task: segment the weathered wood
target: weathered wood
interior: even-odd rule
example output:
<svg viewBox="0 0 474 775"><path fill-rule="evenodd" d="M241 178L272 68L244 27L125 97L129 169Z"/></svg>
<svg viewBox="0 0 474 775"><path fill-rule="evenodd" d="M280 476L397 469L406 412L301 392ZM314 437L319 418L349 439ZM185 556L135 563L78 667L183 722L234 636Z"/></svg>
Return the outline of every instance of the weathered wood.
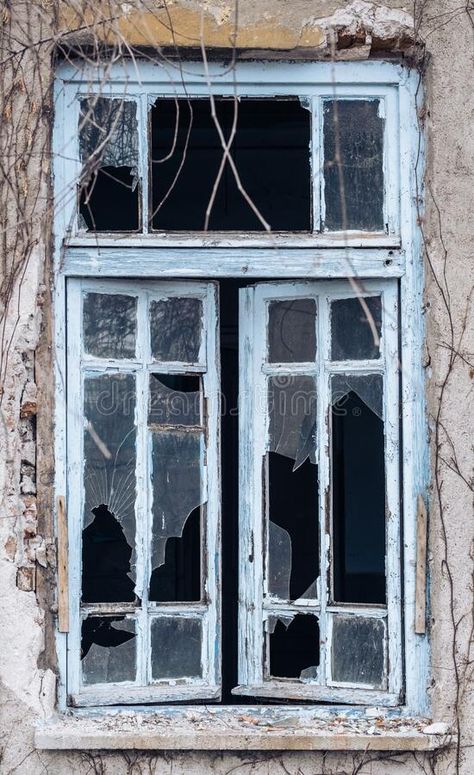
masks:
<svg viewBox="0 0 474 775"><path fill-rule="evenodd" d="M58 548L57 556L58 594L58 628L60 632L65 633L69 632L69 606L68 597L69 593L68 572L68 531L66 509L64 496L57 496L57 503Z"/></svg>
<svg viewBox="0 0 474 775"><path fill-rule="evenodd" d="M425 634L426 630L426 571L427 549L427 513L425 503L422 496L418 494L417 503L417 535L416 558L416 579L415 602L415 632L418 634Z"/></svg>

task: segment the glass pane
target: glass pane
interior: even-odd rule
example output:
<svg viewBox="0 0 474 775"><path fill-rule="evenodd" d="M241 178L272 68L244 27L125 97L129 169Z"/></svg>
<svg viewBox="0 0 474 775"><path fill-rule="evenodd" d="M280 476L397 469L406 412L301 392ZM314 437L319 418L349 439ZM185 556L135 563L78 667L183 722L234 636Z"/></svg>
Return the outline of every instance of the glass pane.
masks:
<svg viewBox="0 0 474 775"><path fill-rule="evenodd" d="M83 164L80 185L79 219L81 229L101 231L133 231L139 229L139 204L140 190L138 172L138 128L136 104L130 101L96 97L80 101L79 135L80 157Z"/></svg>
<svg viewBox="0 0 474 775"><path fill-rule="evenodd" d="M229 138L237 109L237 127L231 151L246 197L240 192L229 162L224 165L219 184L218 177L223 157L222 145L212 116L209 99L158 99L152 111L152 174L153 228L165 230L240 230L245 231L260 230L264 227L248 200L256 206L273 230L309 230L311 225L310 112L296 99L260 99L242 98L237 101L217 97L215 101L217 117L225 137ZM206 224L206 211L210 213ZM213 190L217 180L215 196Z"/></svg>
<svg viewBox="0 0 474 775"><path fill-rule="evenodd" d="M150 599L182 601L201 599L201 581L200 577L201 559L201 506L204 502L202 483L203 434L199 432L176 432L152 432L153 502L152 573L150 584Z"/></svg>
<svg viewBox="0 0 474 775"><path fill-rule="evenodd" d="M293 471L300 467L308 458L312 463L316 463L316 388L314 378L309 376L301 375L279 375L270 377L268 385L269 417L269 450L292 459L294 462Z"/></svg>
<svg viewBox="0 0 474 775"><path fill-rule="evenodd" d="M152 676L154 680L167 679L175 679L202 676L201 656L202 626L201 619L170 617L160 617L153 620L151 626L151 654Z"/></svg>
<svg viewBox="0 0 474 775"><path fill-rule="evenodd" d="M334 600L339 602L362 603L386 603L385 579L385 494L384 427L378 408L382 406L383 379L381 375L339 375L333 378L332 443L333 570Z"/></svg>
<svg viewBox="0 0 474 775"><path fill-rule="evenodd" d="M324 186L326 211L324 229L329 230L354 229L372 231L383 231L385 227L383 211L384 196L383 151L384 120L380 115L380 100L360 100L341 99L324 101Z"/></svg>
<svg viewBox="0 0 474 775"><path fill-rule="evenodd" d="M202 328L202 300L194 298L169 298L150 302L150 319L151 349L154 359L161 361L173 361L189 363L198 363Z"/></svg>
<svg viewBox="0 0 474 775"><path fill-rule="evenodd" d="M335 615L333 619L332 660L332 681L354 684L364 684L376 688L384 688L384 669L385 665L384 648L385 623L382 619Z"/></svg>
<svg viewBox="0 0 474 775"><path fill-rule="evenodd" d="M201 395L200 386L201 380L199 375L184 375L150 374L149 423L154 424L177 425L201 425Z"/></svg>
<svg viewBox="0 0 474 775"><path fill-rule="evenodd" d="M135 623L132 619L118 616L110 617L102 617L90 616L85 619L82 624L81 654L82 664L83 684L91 684L113 682L134 681L136 674L136 640Z"/></svg>
<svg viewBox="0 0 474 775"><path fill-rule="evenodd" d="M381 296L363 297L363 301L368 309L365 309L359 298L350 298L333 301L331 305L331 356L332 360L376 359L380 357L380 343L382 318Z"/></svg>
<svg viewBox="0 0 474 775"><path fill-rule="evenodd" d="M84 349L86 353L103 358L135 358L137 298L119 294L88 293L84 297L83 312Z"/></svg>
<svg viewBox="0 0 474 775"><path fill-rule="evenodd" d="M268 361L274 363L280 363L313 362L316 354L316 302L312 299L295 299L282 301L273 301L269 303L268 342Z"/></svg>
<svg viewBox="0 0 474 775"><path fill-rule="evenodd" d="M82 569L82 600L89 602L122 602L135 600L134 584L129 574L134 571L135 556L136 446L135 405L136 400L134 375L126 374L102 375L84 378L84 485L85 491Z"/></svg>
<svg viewBox="0 0 474 775"><path fill-rule="evenodd" d="M274 677L305 679L316 679L318 674L320 643L318 618L312 614L297 614L288 621L286 617L270 623L269 646L269 663L270 675Z"/></svg>

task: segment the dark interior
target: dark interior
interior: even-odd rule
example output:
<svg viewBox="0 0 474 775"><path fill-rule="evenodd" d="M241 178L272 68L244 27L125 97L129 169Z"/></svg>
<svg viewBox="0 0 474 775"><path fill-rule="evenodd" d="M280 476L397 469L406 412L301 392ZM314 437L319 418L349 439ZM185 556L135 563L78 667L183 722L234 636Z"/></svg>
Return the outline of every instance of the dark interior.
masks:
<svg viewBox="0 0 474 775"><path fill-rule="evenodd" d="M262 99L242 98L236 104L233 98L215 98L216 114L226 141L230 138L237 104L237 130L230 150L243 187L273 231L307 231L311 229L310 114L297 99ZM210 99L158 99L151 112L152 168L151 173L152 207L152 229L157 230L200 231L206 228L206 212L223 157L222 145L211 112ZM207 225L210 230L261 231L264 226L240 191L230 164L226 161Z"/></svg>

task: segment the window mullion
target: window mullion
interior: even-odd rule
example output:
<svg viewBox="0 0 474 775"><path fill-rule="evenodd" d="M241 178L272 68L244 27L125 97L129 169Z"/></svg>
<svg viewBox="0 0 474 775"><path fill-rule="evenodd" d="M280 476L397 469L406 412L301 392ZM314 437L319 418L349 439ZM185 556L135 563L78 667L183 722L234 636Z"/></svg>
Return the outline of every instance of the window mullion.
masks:
<svg viewBox="0 0 474 775"><path fill-rule="evenodd" d="M137 593L141 600L141 606L137 614L137 681L139 685L147 685L149 681L149 634L148 607L148 581L150 577L150 554L151 534L149 492L151 491L151 472L148 439L148 371L146 365L149 355L147 312L147 297L141 293L138 300L137 329L138 354L143 366L137 371L136 380L137 399L136 406L137 438L136 476L137 486L136 525L137 589Z"/></svg>
<svg viewBox="0 0 474 775"><path fill-rule="evenodd" d="M329 451L330 447L329 429L330 417L329 381L330 377L325 367L329 340L328 302L322 293L319 297L318 312L318 346L317 350L318 382L317 420L318 424L319 512L320 538L320 585L319 589L320 605L320 680L323 685L327 685L328 669L327 662L329 653L328 634L327 608L330 578L330 568L329 564L330 550L330 469Z"/></svg>

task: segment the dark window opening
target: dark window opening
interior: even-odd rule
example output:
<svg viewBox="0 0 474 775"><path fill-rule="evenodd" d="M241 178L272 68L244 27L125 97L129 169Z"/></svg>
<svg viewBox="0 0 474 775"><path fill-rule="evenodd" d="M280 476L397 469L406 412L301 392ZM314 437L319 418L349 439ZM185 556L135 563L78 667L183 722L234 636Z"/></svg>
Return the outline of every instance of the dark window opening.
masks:
<svg viewBox="0 0 474 775"><path fill-rule="evenodd" d="M105 504L102 504L92 510L94 521L83 530L82 539L82 600L87 603L102 602L135 602L134 583L130 577L132 549L128 543L121 525Z"/></svg>
<svg viewBox="0 0 474 775"><path fill-rule="evenodd" d="M288 625L278 619L274 631L269 635L270 663L270 673L272 677L287 678L295 678L314 677L319 663L319 652L320 648L319 635L319 625L317 617L311 614L297 614Z"/></svg>
<svg viewBox="0 0 474 775"><path fill-rule="evenodd" d="M242 98L237 103L237 128L231 151L243 188L273 231L310 231L311 225L310 114L297 99L279 100ZM202 231L206 225L206 213L218 175L223 156L223 149L211 112L209 99L158 99L151 112L151 152L152 228L156 230ZM240 191L227 159L208 220L208 230L261 231L264 226ZM234 99L215 98L216 113L226 139L230 138L234 117Z"/></svg>
<svg viewBox="0 0 474 775"><path fill-rule="evenodd" d="M334 405L332 414L333 530L333 593L335 602L386 604L385 566L385 482L383 421L373 410L381 411L374 401L372 409L353 391L349 391ZM379 380L380 396L382 377L376 375L374 380Z"/></svg>
<svg viewBox="0 0 474 775"><path fill-rule="evenodd" d="M80 191L79 212L88 231L137 231L139 227L139 208L140 186L136 183L131 167L116 167L104 166L95 171L89 180L82 185Z"/></svg>

